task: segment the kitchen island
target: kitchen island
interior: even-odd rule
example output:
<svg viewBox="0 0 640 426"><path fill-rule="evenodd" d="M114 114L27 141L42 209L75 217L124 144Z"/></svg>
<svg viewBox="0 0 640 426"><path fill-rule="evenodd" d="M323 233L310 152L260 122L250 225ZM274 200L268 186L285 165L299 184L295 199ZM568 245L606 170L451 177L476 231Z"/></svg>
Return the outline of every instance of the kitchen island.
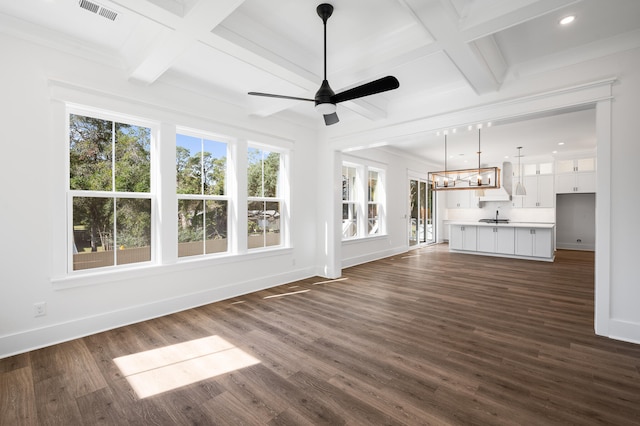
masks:
<svg viewBox="0 0 640 426"><path fill-rule="evenodd" d="M449 250L453 252L514 258L553 262L554 258L554 234L555 223L531 223L527 222L495 223L460 221L450 222L449 243Z"/></svg>

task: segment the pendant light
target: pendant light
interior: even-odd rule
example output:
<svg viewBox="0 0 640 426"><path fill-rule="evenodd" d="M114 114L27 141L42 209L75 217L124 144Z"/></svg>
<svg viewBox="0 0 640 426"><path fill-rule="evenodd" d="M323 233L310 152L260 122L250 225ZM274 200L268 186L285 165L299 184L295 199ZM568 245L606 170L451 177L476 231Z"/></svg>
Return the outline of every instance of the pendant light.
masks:
<svg viewBox="0 0 640 426"><path fill-rule="evenodd" d="M526 190L522 183L522 181L521 156L522 158L521 151L522 147L517 147L518 151L518 175L519 177L517 185L516 183L515 194L513 195L520 196L526 196Z"/></svg>
<svg viewBox="0 0 640 426"><path fill-rule="evenodd" d="M479 197L483 197L485 194L484 188L482 188L481 164L481 148L480 144L481 134L481 128L478 128L478 169L477 182L478 188L475 192L475 196Z"/></svg>

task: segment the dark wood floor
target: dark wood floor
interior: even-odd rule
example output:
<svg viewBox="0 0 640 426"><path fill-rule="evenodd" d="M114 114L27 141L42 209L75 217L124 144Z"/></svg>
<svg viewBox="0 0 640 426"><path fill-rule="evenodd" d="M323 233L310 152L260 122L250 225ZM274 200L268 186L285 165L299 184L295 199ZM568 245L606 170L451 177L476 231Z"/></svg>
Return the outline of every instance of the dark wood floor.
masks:
<svg viewBox="0 0 640 426"><path fill-rule="evenodd" d="M434 246L344 270L344 279L330 282L310 279L80 339L0 361L0 424L111 425L224 424L268 425L341 424L361 425L408 424L640 425L640 346L595 336L593 330L594 253L559 251L555 264L447 253L447 246ZM164 392L156 393L154 379L166 387ZM132 364L123 370L116 365L124 360ZM142 371L140 380L131 386L136 371ZM229 363L250 360L241 366ZM184 385L185 376L195 383Z"/></svg>

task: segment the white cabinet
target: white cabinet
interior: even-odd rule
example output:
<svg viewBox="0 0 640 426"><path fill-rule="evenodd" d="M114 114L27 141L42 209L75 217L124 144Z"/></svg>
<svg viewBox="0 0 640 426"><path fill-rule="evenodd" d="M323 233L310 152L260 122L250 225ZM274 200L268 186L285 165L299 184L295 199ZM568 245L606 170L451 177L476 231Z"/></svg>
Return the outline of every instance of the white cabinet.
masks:
<svg viewBox="0 0 640 426"><path fill-rule="evenodd" d="M513 196L512 207L536 208L554 208L555 200L553 168L553 163L541 163L539 164L527 164L522 166L522 183L526 190L526 196ZM513 182L514 189L520 179L516 168L516 171Z"/></svg>
<svg viewBox="0 0 640 426"><path fill-rule="evenodd" d="M523 197L523 207L527 208L544 207L554 207L554 182L553 175L536 175L534 176L524 176L523 181L527 194L527 195Z"/></svg>
<svg viewBox="0 0 640 426"><path fill-rule="evenodd" d="M509 254L513 255L515 252L514 228L510 227L491 227L479 226L477 229L477 251L481 252L505 254Z"/></svg>
<svg viewBox="0 0 640 426"><path fill-rule="evenodd" d="M504 224L497 225L481 223L475 225L464 222L452 222L450 228L449 249L453 252L461 252L489 256L494 256L553 262L554 258L554 225L532 223Z"/></svg>
<svg viewBox="0 0 640 426"><path fill-rule="evenodd" d="M558 160L556 168L557 171L555 180L556 186L556 193L589 193L596 192L596 183L595 158L583 158L572 160Z"/></svg>
<svg viewBox="0 0 640 426"><path fill-rule="evenodd" d="M515 228L515 255L548 258L553 258L553 234L552 229L540 228Z"/></svg>
<svg viewBox="0 0 640 426"><path fill-rule="evenodd" d="M475 196L475 191L471 190L450 190L446 191L447 199L447 208L451 209L462 208L478 208L478 197Z"/></svg>
<svg viewBox="0 0 640 426"><path fill-rule="evenodd" d="M450 225L449 245L450 249L457 250L476 251L477 247L477 239L476 226L460 225Z"/></svg>

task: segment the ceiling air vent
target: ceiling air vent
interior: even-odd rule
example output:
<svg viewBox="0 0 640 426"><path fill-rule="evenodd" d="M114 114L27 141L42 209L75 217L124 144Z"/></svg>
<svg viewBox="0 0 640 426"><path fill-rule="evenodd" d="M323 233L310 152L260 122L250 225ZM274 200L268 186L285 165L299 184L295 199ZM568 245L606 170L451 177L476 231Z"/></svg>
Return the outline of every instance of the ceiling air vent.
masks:
<svg viewBox="0 0 640 426"><path fill-rule="evenodd" d="M114 21L118 15L118 13L109 9L108 9L103 6L93 2L86 0L80 0L79 5L80 7L93 13L95 13L112 21Z"/></svg>

